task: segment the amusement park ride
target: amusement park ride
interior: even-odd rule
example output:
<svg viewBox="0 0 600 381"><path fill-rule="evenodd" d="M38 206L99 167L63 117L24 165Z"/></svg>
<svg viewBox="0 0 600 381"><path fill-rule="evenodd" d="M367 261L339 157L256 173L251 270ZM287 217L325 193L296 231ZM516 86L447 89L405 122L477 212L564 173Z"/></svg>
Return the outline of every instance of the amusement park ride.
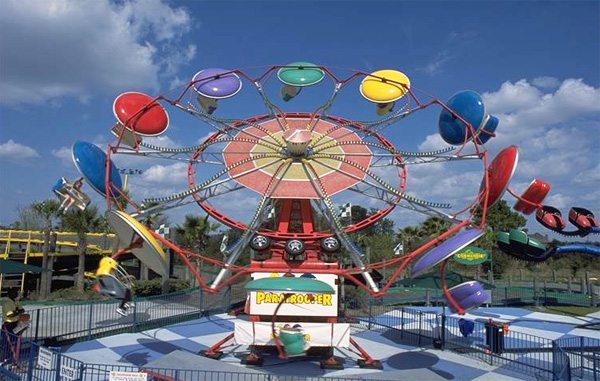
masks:
<svg viewBox="0 0 600 381"><path fill-rule="evenodd" d="M487 114L481 97L473 91L459 91L445 103L415 91L406 75L396 70L382 70L371 73L352 71L343 79L327 67L304 62L269 67L255 78L243 70L207 69L197 72L177 97L151 96L137 92L124 92L115 99L113 109L117 122L111 127L115 139L105 151L90 143L79 141L73 145L73 161L86 182L107 200L106 219L119 239L119 249L112 258L131 252L157 274L168 275L167 257L162 247L167 247L181 258L204 290L214 293L244 276L252 278L244 285L247 291L246 318L236 320L234 332L202 354L218 359L221 347L229 340L250 347L244 363L261 365L263 348L275 346L281 358L309 354L321 354L321 367L334 368L342 366L334 356L334 347L357 348L360 367L382 367L350 337L350 325L338 320L338 297L342 280L361 288L374 298L383 296L410 263L413 277L439 265L445 298L451 310L461 314L484 303L487 297L481 284L470 281L448 289L443 278L448 258L485 234L487 209L503 197L519 160L517 146L506 147L491 161L483 144L493 137L500 120ZM408 254L377 263L364 264L361 250L348 235L370 226L390 214L397 207L447 220L453 224L448 230ZM155 213L193 203L217 221L242 232L240 238L225 249L226 259L222 262L182 248L147 228L142 221ZM482 184L470 203L451 213L449 204L426 201L409 194L409 170L412 165L436 163L442 164L466 160L480 162ZM130 155L186 162L188 189L172 195L147 199L140 203L130 199L112 157ZM410 115L427 108L440 108L439 133L448 146L432 152L412 152L399 149L381 133ZM215 131L197 146L175 148L163 147L144 140L165 133L170 122L166 107L187 113ZM537 178L521 196L507 190L518 199L514 209L527 215L537 210L538 220L546 227L563 233L564 223L557 209L541 205L551 186ZM285 112L267 95L266 84L279 81L283 102L292 101L306 87L331 83L331 91L325 102L310 112ZM328 113L339 94L356 83L363 98L375 104L378 120L354 121ZM243 119L218 118L218 105L242 91L242 83L255 92L267 108L265 114ZM561 249L547 249L518 231L498 235L501 248L520 259L543 260ZM246 224L223 213L216 204L245 188L261 195L252 217ZM378 209L360 221L348 224L339 218L333 198L345 198L355 194L378 205ZM599 233L598 221L585 209L573 208L568 218L579 229L571 234ZM208 280L194 265L196 258L221 268L215 278ZM395 269L385 282L376 282L371 273L384 267ZM246 266L238 263L241 253L249 246L257 253ZM122 299L125 287L101 290ZM55 189L60 198L73 197L70 187ZM75 195L77 207L88 203L84 193ZM349 256L351 266L341 266L343 254ZM576 250L599 255L597 247ZM115 272L101 274L119 279L117 266ZM211 175L208 163L219 166ZM473 222L476 210L481 217L478 223Z"/></svg>

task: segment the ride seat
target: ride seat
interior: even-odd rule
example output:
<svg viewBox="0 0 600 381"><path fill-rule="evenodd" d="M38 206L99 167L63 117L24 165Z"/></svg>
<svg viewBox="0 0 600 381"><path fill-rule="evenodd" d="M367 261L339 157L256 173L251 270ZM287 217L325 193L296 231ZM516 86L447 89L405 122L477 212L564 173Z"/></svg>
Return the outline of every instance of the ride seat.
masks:
<svg viewBox="0 0 600 381"><path fill-rule="evenodd" d="M600 226L599 222L595 218L594 214L590 211L586 209L577 207L572 207L569 212L569 221L579 229L586 230L591 228Z"/></svg>
<svg viewBox="0 0 600 381"><path fill-rule="evenodd" d="M565 222L560 211L556 208L549 206L544 206L536 211L536 220L545 227L551 230L559 232L563 230L566 226Z"/></svg>
<svg viewBox="0 0 600 381"><path fill-rule="evenodd" d="M100 285L99 293L118 299L126 299L127 293L128 288L119 280L113 275L107 274L109 275L104 275L98 276L98 280Z"/></svg>

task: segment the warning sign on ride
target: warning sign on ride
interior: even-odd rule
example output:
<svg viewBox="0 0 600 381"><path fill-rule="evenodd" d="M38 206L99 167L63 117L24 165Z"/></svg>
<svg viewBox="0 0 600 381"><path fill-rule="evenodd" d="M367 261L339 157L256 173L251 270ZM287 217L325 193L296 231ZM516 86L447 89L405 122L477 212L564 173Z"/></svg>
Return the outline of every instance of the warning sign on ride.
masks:
<svg viewBox="0 0 600 381"><path fill-rule="evenodd" d="M109 381L147 381L147 373L135 372L112 371L111 370L109 377Z"/></svg>
<svg viewBox="0 0 600 381"><path fill-rule="evenodd" d="M272 315L279 304L283 302L277 314L281 316L337 316L338 301L337 294L336 275L330 274L295 274L296 277L307 277L316 279L324 282L328 284L335 290L334 294L279 292L268 290L262 291L250 292L250 314L259 315ZM253 280L271 277L279 277L285 275L282 273L252 273Z"/></svg>
<svg viewBox="0 0 600 381"><path fill-rule="evenodd" d="M38 367L45 369L49 369L48 370L53 368L54 359L54 355L52 351L46 348L40 346L38 354L37 363Z"/></svg>

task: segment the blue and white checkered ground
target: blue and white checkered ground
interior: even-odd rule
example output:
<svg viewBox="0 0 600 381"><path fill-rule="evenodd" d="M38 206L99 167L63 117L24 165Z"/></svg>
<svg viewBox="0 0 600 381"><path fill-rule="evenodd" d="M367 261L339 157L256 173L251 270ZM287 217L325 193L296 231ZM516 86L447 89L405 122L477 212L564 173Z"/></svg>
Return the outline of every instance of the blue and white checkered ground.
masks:
<svg viewBox="0 0 600 381"><path fill-rule="evenodd" d="M381 359L384 367L382 371L362 369L356 365L357 354L343 348L335 354L345 360L344 370L321 370L317 361L308 361L296 358L289 361L283 361L274 356L266 357L262 372L283 375L341 377L339 376L375 379L464 380L498 380L535 379L535 375L530 376L512 371L502 363L490 365L477 359L452 352L420 348L400 343L385 330L367 330L357 328L352 337L374 358ZM128 365L151 367L158 363L165 367L159 359L176 358L175 354L194 354L213 345L231 332L236 318L222 314L134 334L123 334L80 343L63 348L63 354L89 364ZM510 323L510 332L528 334L550 339L574 336L584 336L600 339L600 331L576 328L580 324L600 322L600 313L576 318L536 312L515 308L481 308L463 318L474 320L486 320L491 319ZM246 368L240 364L240 359L249 350L244 346L232 345L223 349L228 354L220 360L222 365L210 370L235 370L243 372ZM520 335L521 343L511 342L512 346L517 345L526 348L540 346L535 340L529 340L527 335ZM476 331L468 338L476 344L479 340L483 346L485 333ZM389 317L400 312L393 311L374 319L383 323L391 321ZM434 322L421 321L422 329L435 326ZM529 355L525 352L513 354L522 361ZM418 322L405 320L404 330ZM174 360L169 368L177 369L181 364ZM419 308L423 311L440 312L435 308Z"/></svg>

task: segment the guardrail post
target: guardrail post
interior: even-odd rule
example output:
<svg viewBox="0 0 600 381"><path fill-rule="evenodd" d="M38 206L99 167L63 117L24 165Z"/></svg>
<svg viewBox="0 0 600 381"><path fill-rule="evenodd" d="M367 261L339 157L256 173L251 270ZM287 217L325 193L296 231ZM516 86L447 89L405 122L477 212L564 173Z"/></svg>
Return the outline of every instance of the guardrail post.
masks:
<svg viewBox="0 0 600 381"><path fill-rule="evenodd" d="M35 326L36 324L35 330L34 341L37 342L38 340L39 329L40 323L39 325L40 315L40 310L42 310L38 308L36 311L36 315Z"/></svg>
<svg viewBox="0 0 600 381"><path fill-rule="evenodd" d="M419 316L418 333L418 343L419 347L421 345L422 327L422 315L423 315L422 311L419 311Z"/></svg>
<svg viewBox="0 0 600 381"><path fill-rule="evenodd" d="M93 301L90 301L89 307L88 326L88 340L91 340L92 338L92 330L93 312Z"/></svg>
<svg viewBox="0 0 600 381"><path fill-rule="evenodd" d="M598 377L600 373L600 369L598 369L598 363L600 360L600 358L597 358L597 352L593 352L592 355L593 355L592 359L593 363L593 369L594 381L598 381Z"/></svg>
<svg viewBox="0 0 600 381"><path fill-rule="evenodd" d="M443 350L445 346L446 338L446 316L444 312L441 316L441 349Z"/></svg>
<svg viewBox="0 0 600 381"><path fill-rule="evenodd" d="M57 355L56 360L56 366L55 381L61 381L61 378L60 373L62 356L60 352L57 352L56 355Z"/></svg>
<svg viewBox="0 0 600 381"><path fill-rule="evenodd" d="M582 336L580 336L579 338L580 344L579 342L580 352L580 377L583 377L584 367L584 359L585 361L584 354L584 350L585 338Z"/></svg>
<svg viewBox="0 0 600 381"><path fill-rule="evenodd" d="M81 362L78 365L79 370L78 375L79 373L79 380L83 380L84 378L85 364Z"/></svg>
<svg viewBox="0 0 600 381"><path fill-rule="evenodd" d="M33 377L34 359L34 352L37 345L32 342L30 342L29 351L28 365L27 374L27 381L32 381Z"/></svg>
<svg viewBox="0 0 600 381"><path fill-rule="evenodd" d="M139 329L138 325L137 312L137 302L133 307L133 319L132 326L134 330L134 332L138 332Z"/></svg>
<svg viewBox="0 0 600 381"><path fill-rule="evenodd" d="M401 339L403 339L404 333L404 316L405 310L403 306L401 309Z"/></svg>
<svg viewBox="0 0 600 381"><path fill-rule="evenodd" d="M489 351L490 357L489 362L490 360L490 365L493 365L493 351L495 347L495 336L493 330L493 326L490 326L490 347Z"/></svg>
<svg viewBox="0 0 600 381"><path fill-rule="evenodd" d="M369 318L368 321L368 330L371 330L372 322L372 307L373 303L372 298L369 298L369 303L368 314Z"/></svg>
<svg viewBox="0 0 600 381"><path fill-rule="evenodd" d="M200 317L203 317L205 313L204 306L204 292L202 288L200 286L199 293L200 291L199 298L199 305L200 313L201 313Z"/></svg>

